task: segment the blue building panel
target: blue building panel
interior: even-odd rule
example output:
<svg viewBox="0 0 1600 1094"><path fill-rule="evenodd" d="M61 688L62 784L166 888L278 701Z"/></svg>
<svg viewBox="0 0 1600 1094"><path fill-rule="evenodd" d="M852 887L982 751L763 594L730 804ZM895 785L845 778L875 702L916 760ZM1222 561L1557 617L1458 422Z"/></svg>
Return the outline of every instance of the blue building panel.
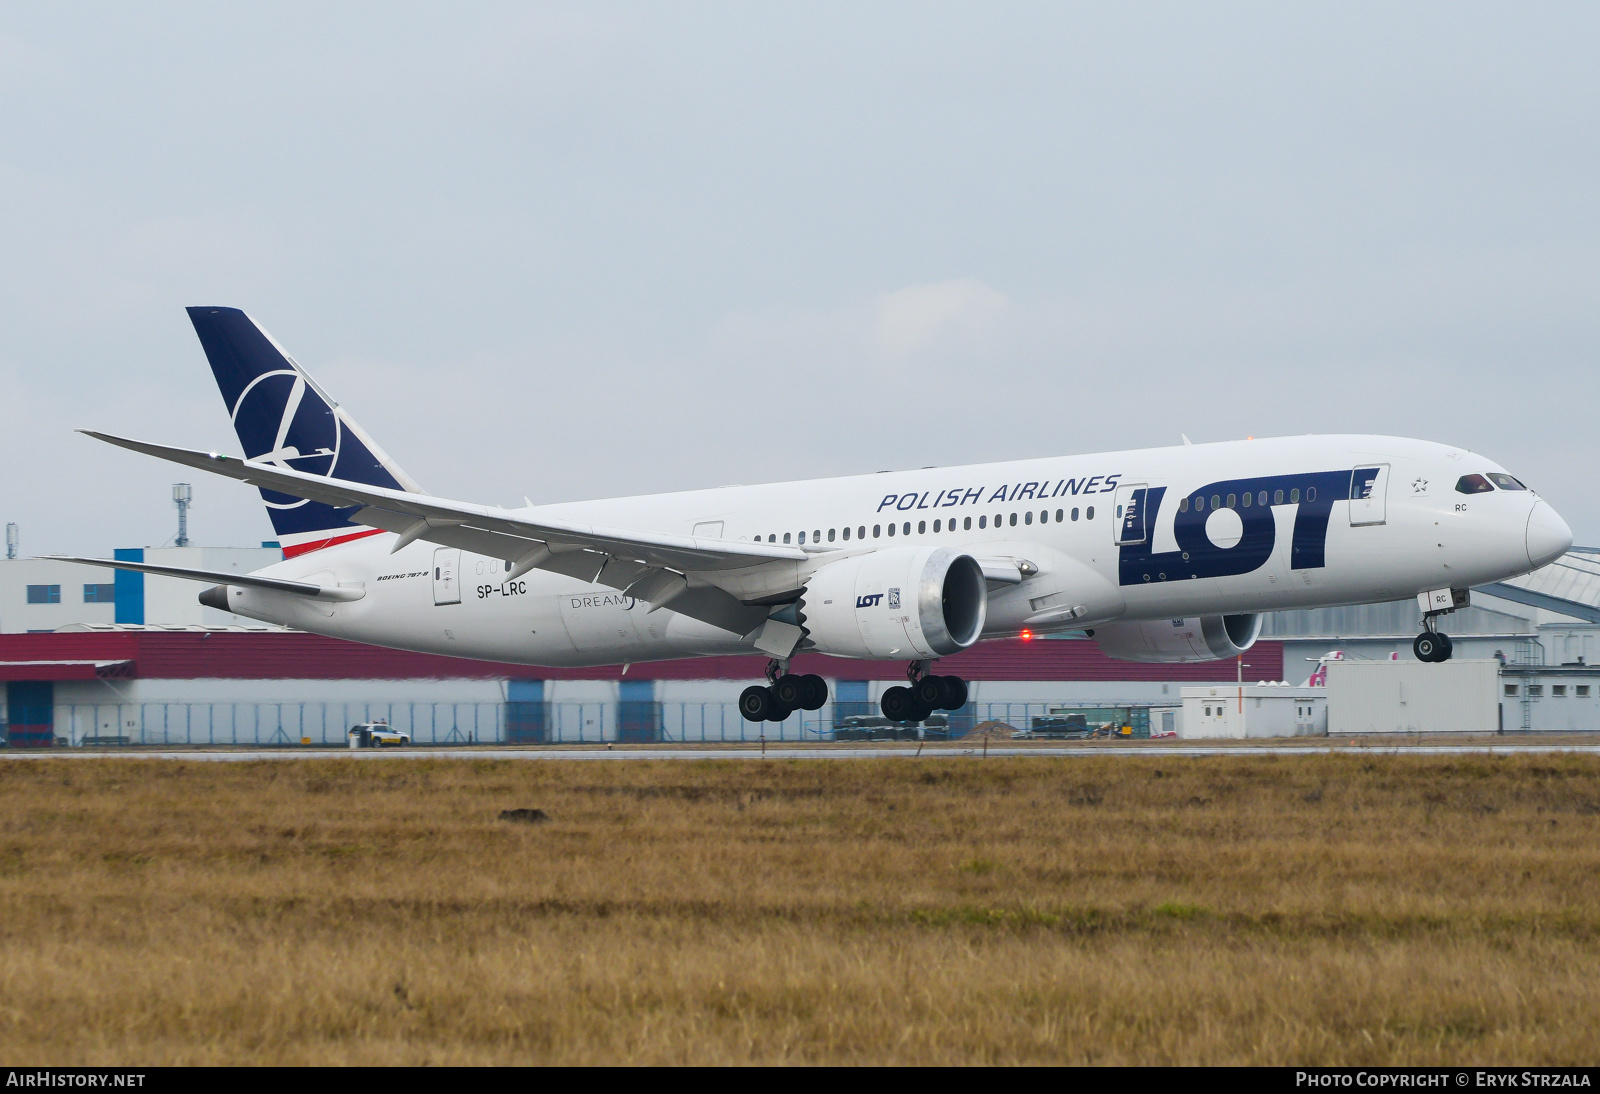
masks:
<svg viewBox="0 0 1600 1094"><path fill-rule="evenodd" d="M869 681L837 679L833 691L834 713L836 720L854 716L870 716L878 713L877 705L869 700Z"/></svg>
<svg viewBox="0 0 1600 1094"><path fill-rule="evenodd" d="M548 738L549 708L544 699L544 680L510 679L507 683L507 700L505 714L506 734L508 742L526 744L544 743Z"/></svg>
<svg viewBox="0 0 1600 1094"><path fill-rule="evenodd" d="M116 624L143 625L145 620L144 573L119 570L115 572L114 615ZM115 549L114 560L143 563L145 551L141 548Z"/></svg>
<svg viewBox="0 0 1600 1094"><path fill-rule="evenodd" d="M49 747L53 744L54 730L54 700L53 683L49 681L11 681L6 685L7 743L8 747Z"/></svg>
<svg viewBox="0 0 1600 1094"><path fill-rule="evenodd" d="M655 682L651 680L636 680L620 680L617 719L617 735L619 741L634 743L651 743L661 740L661 707L655 700Z"/></svg>
<svg viewBox="0 0 1600 1094"><path fill-rule="evenodd" d="M544 700L544 680L510 679L508 683L508 692L507 697L509 701L540 702Z"/></svg>
<svg viewBox="0 0 1600 1094"><path fill-rule="evenodd" d="M626 701L650 702L655 699L654 680L622 680L619 685L619 700Z"/></svg>

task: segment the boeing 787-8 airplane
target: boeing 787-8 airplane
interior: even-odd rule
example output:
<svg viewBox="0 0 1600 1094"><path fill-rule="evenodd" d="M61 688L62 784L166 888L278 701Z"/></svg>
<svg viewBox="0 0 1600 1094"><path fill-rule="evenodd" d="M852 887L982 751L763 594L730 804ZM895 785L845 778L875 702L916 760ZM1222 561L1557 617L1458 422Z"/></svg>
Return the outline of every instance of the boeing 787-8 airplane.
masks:
<svg viewBox="0 0 1600 1094"><path fill-rule="evenodd" d="M243 459L89 433L106 442L258 486L284 550L284 560L246 576L78 557L74 561L207 581L201 602L253 619L381 646L533 665L578 666L757 652L769 657L768 684L746 688L739 706L750 721L777 720L827 702L824 680L788 672L797 651L907 662L908 686L886 689L880 704L888 719L911 722L965 704L965 682L928 671L935 661L990 638L1082 630L1111 655L1136 661L1193 661L1232 657L1255 642L1262 611L1364 603L1418 596L1423 625L1414 649L1422 661L1448 660L1452 646L1433 621L1466 602L1468 588L1526 573L1563 555L1572 533L1557 512L1494 461L1452 445L1384 436L1311 436L1192 445L724 488L508 509L439 498L425 493L259 325L237 308L188 309L244 451Z"/></svg>

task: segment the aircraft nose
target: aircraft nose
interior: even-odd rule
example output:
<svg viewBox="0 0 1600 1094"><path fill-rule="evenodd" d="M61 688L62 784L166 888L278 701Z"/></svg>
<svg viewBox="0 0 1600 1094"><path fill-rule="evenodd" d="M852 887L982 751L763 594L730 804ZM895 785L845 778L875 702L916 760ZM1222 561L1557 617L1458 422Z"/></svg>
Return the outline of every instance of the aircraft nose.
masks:
<svg viewBox="0 0 1600 1094"><path fill-rule="evenodd" d="M1526 530L1526 547L1529 560L1534 567L1541 567L1558 559L1571 547L1573 540L1571 529L1563 519L1545 502L1538 500L1530 513Z"/></svg>

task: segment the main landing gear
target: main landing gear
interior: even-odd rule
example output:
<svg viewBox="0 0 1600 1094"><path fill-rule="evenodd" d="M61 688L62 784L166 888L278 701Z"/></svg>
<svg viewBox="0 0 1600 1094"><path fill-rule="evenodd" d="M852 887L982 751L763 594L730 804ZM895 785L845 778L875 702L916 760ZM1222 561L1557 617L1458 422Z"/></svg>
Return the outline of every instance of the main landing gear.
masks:
<svg viewBox="0 0 1600 1094"><path fill-rule="evenodd" d="M740 714L750 722L784 721L796 710L816 711L828 702L829 694L826 682L818 674L789 674L786 661L772 660L767 669L768 685L753 685L742 692L739 701ZM936 710L958 710L967 703L969 686L959 677L927 674L925 662L913 661L907 669L908 685L886 688L880 700L880 710L889 721L911 723L923 721Z"/></svg>
<svg viewBox="0 0 1600 1094"><path fill-rule="evenodd" d="M956 710L967 704L968 686L960 677L925 674L925 662L912 661L907 671L909 686L897 686L886 689L880 699L880 709L886 719L897 722L922 722L936 710Z"/></svg>
<svg viewBox="0 0 1600 1094"><path fill-rule="evenodd" d="M820 709L827 702L829 694L825 679L815 674L794 674L787 672L787 661L774 660L769 663L767 674L769 686L753 685L742 692L739 701L740 714L748 721L757 722L769 721L782 722L798 709L812 711Z"/></svg>

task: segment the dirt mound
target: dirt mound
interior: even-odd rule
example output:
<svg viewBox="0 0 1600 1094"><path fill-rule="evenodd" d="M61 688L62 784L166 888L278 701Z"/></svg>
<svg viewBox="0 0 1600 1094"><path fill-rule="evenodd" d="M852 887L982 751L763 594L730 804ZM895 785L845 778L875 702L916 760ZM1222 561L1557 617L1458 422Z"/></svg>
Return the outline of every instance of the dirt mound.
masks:
<svg viewBox="0 0 1600 1094"><path fill-rule="evenodd" d="M503 809L499 814L499 820L532 824L547 822L550 818L542 809L534 808Z"/></svg>

